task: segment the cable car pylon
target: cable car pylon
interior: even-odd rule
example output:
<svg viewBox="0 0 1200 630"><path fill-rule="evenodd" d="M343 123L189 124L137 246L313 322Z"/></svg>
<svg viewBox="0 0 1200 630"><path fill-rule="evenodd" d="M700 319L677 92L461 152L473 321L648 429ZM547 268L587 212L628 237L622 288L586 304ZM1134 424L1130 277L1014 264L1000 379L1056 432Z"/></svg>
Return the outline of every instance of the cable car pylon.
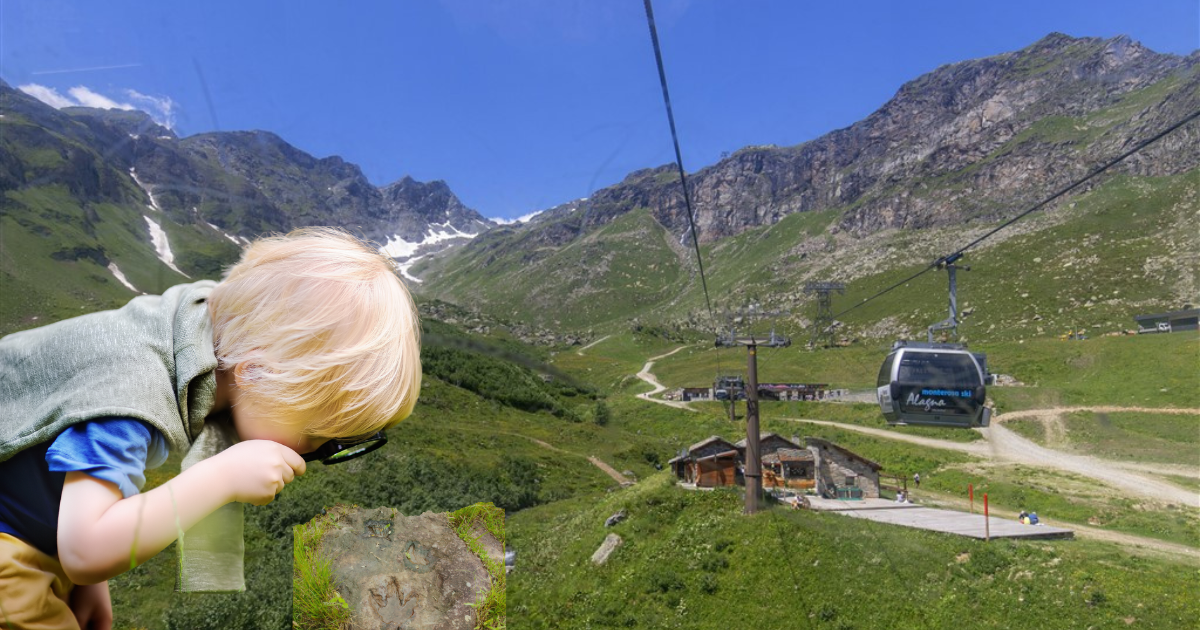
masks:
<svg viewBox="0 0 1200 630"><path fill-rule="evenodd" d="M748 361L747 380L745 385L746 395L747 440L746 459L744 468L745 490L746 489L744 514L755 514L758 509L758 499L762 491L759 431L757 365L757 346L784 347L790 346L790 339L776 333L773 325L769 336L750 334L738 335L731 317L728 335L719 336L716 341L716 347L745 346L748 351ZM756 305L751 305L742 317L749 328L749 319L753 317L778 316L781 312L764 312Z"/></svg>
<svg viewBox="0 0 1200 630"><path fill-rule="evenodd" d="M949 318L928 326L928 342L933 344L935 331L946 330L953 330L954 341L958 342L959 337L957 329L959 323L958 319L957 298L956 291L957 287L956 274L958 268L969 272L971 267L954 264L962 257L962 253L956 253L937 261L936 265L939 269L943 268L948 271L949 283Z"/></svg>

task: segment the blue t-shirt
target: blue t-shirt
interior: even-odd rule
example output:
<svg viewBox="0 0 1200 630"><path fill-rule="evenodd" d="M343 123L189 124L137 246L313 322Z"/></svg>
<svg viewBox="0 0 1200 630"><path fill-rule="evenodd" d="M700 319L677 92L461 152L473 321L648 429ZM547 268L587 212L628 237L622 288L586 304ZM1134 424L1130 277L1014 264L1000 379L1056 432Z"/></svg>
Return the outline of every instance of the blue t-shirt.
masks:
<svg viewBox="0 0 1200 630"><path fill-rule="evenodd" d="M104 418L74 425L65 430L55 439L24 450L0 464L0 531L24 540L50 556L57 555L57 526L60 501L66 472L77 471L114 483L125 498L137 494L145 482L144 470L162 465L168 455L168 443L160 432L141 421L125 418Z"/></svg>

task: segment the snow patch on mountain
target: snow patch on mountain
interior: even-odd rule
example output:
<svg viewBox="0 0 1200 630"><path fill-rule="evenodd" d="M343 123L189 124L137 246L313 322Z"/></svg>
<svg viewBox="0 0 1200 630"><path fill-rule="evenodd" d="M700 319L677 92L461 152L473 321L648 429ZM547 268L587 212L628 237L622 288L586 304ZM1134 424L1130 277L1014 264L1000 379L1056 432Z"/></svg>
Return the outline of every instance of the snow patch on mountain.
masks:
<svg viewBox="0 0 1200 630"><path fill-rule="evenodd" d="M404 278L412 282L420 283L423 281L410 274L409 270L415 263L424 258L424 256L415 256L403 262L398 262L397 267Z"/></svg>
<svg viewBox="0 0 1200 630"><path fill-rule="evenodd" d="M190 279L190 276L178 269L173 262L173 254L171 251L167 235L160 225L154 221L149 216L143 215L147 223L152 241L159 259L163 262L170 268L180 274Z"/></svg>
<svg viewBox="0 0 1200 630"><path fill-rule="evenodd" d="M235 237L227 233L226 233L217 226L213 224L206 222L206 224L215 231L219 232L225 237L236 245L242 246L242 243Z"/></svg>
<svg viewBox="0 0 1200 630"><path fill-rule="evenodd" d="M144 294L131 284L124 275L115 263L111 262L110 263L107 268L120 283L136 293Z"/></svg>
<svg viewBox="0 0 1200 630"><path fill-rule="evenodd" d="M150 189L139 180L136 174L134 167L131 167L129 172L132 178L135 182L147 195L151 202L149 206L154 211L162 212L161 208L154 197Z"/></svg>
<svg viewBox="0 0 1200 630"><path fill-rule="evenodd" d="M430 224L431 231L429 235L419 242L410 242L395 234L388 238L387 243L380 249L381 253L393 258L407 258L413 256L420 247L448 240L460 238L473 238L479 234L459 230L448 221L441 224Z"/></svg>

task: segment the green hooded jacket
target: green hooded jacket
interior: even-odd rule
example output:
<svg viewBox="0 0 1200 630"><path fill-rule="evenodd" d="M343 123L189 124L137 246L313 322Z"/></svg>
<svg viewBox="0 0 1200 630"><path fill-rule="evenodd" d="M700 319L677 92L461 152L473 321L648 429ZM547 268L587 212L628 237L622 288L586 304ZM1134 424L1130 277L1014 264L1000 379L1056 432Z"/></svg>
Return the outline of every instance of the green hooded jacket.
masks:
<svg viewBox="0 0 1200 630"><path fill-rule="evenodd" d="M0 463L28 447L50 440L73 424L103 417L123 417L141 420L161 431L173 452L185 452L198 436L214 403L216 359L212 339L212 326L206 301L216 282L206 280L172 287L161 296L138 296L119 309L88 314L0 338Z"/></svg>

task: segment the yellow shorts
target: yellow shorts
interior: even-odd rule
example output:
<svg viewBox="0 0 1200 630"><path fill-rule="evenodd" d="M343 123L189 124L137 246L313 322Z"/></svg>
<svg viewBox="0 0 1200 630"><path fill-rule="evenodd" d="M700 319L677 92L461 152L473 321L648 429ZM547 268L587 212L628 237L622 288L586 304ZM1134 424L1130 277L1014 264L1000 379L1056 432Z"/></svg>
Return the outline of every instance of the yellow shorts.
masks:
<svg viewBox="0 0 1200 630"><path fill-rule="evenodd" d="M0 628L6 628L5 621L15 630L79 630L79 625L69 605L69 597L73 586L57 560L19 539L5 533L0 533Z"/></svg>

